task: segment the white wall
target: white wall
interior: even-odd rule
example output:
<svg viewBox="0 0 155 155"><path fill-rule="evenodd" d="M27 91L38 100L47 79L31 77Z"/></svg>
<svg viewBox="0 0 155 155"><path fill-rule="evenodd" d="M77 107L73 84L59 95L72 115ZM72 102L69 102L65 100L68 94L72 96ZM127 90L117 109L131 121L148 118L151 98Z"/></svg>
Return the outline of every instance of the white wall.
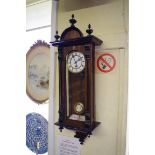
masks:
<svg viewBox="0 0 155 155"><path fill-rule="evenodd" d="M76 26L86 35L85 29L86 30L89 23L91 24L94 31L93 35L98 37L103 40L103 45L99 48L99 52L108 52L114 55L116 59L117 63L115 68L112 72L105 74L100 74L96 73L96 88L95 92L96 98L95 102L96 104L96 119L101 122L101 125L96 128L93 132L93 134L90 138L86 140L85 144L81 148L81 155L94 155L98 149L98 155L125 155L126 139L126 123L127 89L128 63L128 47L127 43L128 33L128 0L121 0L97 1L93 1L85 0L85 3L81 0L78 1L74 0L70 0L70 3L68 3L64 0L59 1L58 24L58 30L60 35L65 28L69 27L70 25L68 21L71 17L72 14L74 14L77 21ZM70 137L74 137L74 132L64 129L61 134L58 128L59 127L55 127L55 139L57 145L57 139L58 135L64 135ZM58 119L58 105L59 101L58 94L58 71L56 81L57 81L56 94L56 100L55 121L59 120ZM106 48L119 48L123 46L123 50L109 50Z"/></svg>
<svg viewBox="0 0 155 155"><path fill-rule="evenodd" d="M51 23L51 1L49 0L47 1L38 3L33 5L34 4L27 6L26 11L26 28L27 30L30 29L36 28L44 26L49 26Z"/></svg>

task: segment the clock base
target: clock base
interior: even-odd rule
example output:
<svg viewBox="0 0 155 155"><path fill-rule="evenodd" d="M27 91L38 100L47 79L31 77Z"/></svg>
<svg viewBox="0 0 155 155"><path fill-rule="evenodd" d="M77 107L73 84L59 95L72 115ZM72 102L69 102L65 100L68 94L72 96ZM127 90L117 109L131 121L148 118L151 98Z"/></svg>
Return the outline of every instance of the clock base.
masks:
<svg viewBox="0 0 155 155"><path fill-rule="evenodd" d="M74 133L76 133L74 137L79 138L80 144L82 145L87 137L91 137L89 136L92 135L92 131L101 123L99 122L94 122L94 125L92 126L92 130L88 129L90 130L86 132L78 131L78 130Z"/></svg>
<svg viewBox="0 0 155 155"><path fill-rule="evenodd" d="M91 127L91 128L86 127L83 129L75 127L72 126L67 124L68 125L64 124L63 126L68 129L76 131L75 132L75 133L74 137L79 138L80 144L83 144L86 138L91 136L89 135L92 135L92 131L101 123L99 122L97 122L95 121ZM59 122L56 122L55 125L60 126Z"/></svg>

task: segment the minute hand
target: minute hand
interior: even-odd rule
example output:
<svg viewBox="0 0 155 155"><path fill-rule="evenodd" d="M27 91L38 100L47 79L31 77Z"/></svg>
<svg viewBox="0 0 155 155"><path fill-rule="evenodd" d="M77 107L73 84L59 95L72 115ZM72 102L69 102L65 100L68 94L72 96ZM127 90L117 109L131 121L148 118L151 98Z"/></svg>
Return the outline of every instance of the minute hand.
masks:
<svg viewBox="0 0 155 155"><path fill-rule="evenodd" d="M82 57L79 57L77 61L81 61L82 59Z"/></svg>

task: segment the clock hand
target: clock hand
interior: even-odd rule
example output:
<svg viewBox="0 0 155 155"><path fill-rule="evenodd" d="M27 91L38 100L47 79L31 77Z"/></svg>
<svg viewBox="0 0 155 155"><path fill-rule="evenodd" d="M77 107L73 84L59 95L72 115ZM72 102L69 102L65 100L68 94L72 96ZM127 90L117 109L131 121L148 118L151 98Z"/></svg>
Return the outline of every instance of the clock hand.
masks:
<svg viewBox="0 0 155 155"><path fill-rule="evenodd" d="M74 61L75 67L79 67L77 65L78 59L77 62L74 58Z"/></svg>
<svg viewBox="0 0 155 155"><path fill-rule="evenodd" d="M82 57L80 57L79 56L78 61L81 61Z"/></svg>
<svg viewBox="0 0 155 155"><path fill-rule="evenodd" d="M75 61L75 67L79 67L77 65L77 61Z"/></svg>

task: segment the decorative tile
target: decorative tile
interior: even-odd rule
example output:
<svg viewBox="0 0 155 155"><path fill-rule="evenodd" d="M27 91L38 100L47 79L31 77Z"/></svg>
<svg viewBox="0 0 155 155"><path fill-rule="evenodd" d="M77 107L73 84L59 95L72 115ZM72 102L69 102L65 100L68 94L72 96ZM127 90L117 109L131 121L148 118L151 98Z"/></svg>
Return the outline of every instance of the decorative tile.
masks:
<svg viewBox="0 0 155 155"><path fill-rule="evenodd" d="M47 152L48 148L48 123L46 119L41 115L37 113L28 113L30 114L26 115L26 146L33 152L39 154L43 154Z"/></svg>

